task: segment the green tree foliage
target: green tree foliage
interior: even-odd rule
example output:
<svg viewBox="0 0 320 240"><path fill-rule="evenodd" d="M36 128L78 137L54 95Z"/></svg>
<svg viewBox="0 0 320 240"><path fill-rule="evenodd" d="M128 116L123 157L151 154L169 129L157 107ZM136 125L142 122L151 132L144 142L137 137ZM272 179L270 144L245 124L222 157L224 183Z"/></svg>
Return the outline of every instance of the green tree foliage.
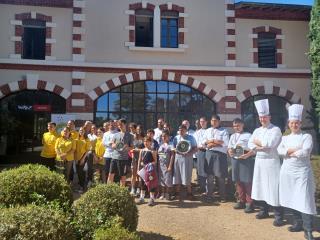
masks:
<svg viewBox="0 0 320 240"><path fill-rule="evenodd" d="M311 62L312 76L312 95L315 100L316 104L316 111L319 117L320 115L320 0L315 0L314 5L312 9L311 15L311 19L309 25L310 32L309 34L310 46L309 57Z"/></svg>

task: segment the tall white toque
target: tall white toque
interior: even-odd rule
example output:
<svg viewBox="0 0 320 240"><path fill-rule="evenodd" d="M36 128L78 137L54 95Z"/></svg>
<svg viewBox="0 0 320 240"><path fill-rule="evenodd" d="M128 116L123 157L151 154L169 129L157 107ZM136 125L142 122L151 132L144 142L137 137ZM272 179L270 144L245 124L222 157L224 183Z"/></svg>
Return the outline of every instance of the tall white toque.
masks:
<svg viewBox="0 0 320 240"><path fill-rule="evenodd" d="M288 116L289 114L288 120L297 120L301 121L302 119L302 115L304 106L300 104L294 104L290 106L289 105L288 112Z"/></svg>
<svg viewBox="0 0 320 240"><path fill-rule="evenodd" d="M263 99L261 100L255 101L254 103L257 110L259 116L265 116L269 115L269 104L268 99Z"/></svg>

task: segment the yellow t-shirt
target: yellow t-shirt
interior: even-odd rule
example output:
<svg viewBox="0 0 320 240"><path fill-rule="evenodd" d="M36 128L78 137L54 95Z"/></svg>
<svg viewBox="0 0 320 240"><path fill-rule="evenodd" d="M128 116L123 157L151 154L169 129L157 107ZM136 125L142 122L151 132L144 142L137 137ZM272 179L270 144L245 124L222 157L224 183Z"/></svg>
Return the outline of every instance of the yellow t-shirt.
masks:
<svg viewBox="0 0 320 240"><path fill-rule="evenodd" d="M70 133L70 137L74 140L78 139L79 138L79 134L76 130L72 130ZM61 132L61 136L63 136L63 129Z"/></svg>
<svg viewBox="0 0 320 240"><path fill-rule="evenodd" d="M105 164L105 162L103 158L104 152L105 152L105 148L102 141L102 138L98 137L96 142L95 149L95 153L98 158L99 156L100 161L99 159L98 164L103 165Z"/></svg>
<svg viewBox="0 0 320 240"><path fill-rule="evenodd" d="M87 138L88 139L84 139L82 136L81 138L76 140L75 139L76 143L75 160L80 160L84 154L90 150L91 146L90 140Z"/></svg>
<svg viewBox="0 0 320 240"><path fill-rule="evenodd" d="M56 131L52 132L47 132L43 134L42 142L43 146L40 156L46 158L54 158L56 157L55 146L56 141L59 136L58 135Z"/></svg>
<svg viewBox="0 0 320 240"><path fill-rule="evenodd" d="M66 158L67 161L71 161L74 160L74 152L76 149L76 141L70 138L68 139L64 139L63 137L59 137L56 142L55 147L56 153L62 153L67 153ZM57 154L56 159L56 160L61 161L62 161L61 157L57 156L59 155ZM71 151L72 150L74 151Z"/></svg>

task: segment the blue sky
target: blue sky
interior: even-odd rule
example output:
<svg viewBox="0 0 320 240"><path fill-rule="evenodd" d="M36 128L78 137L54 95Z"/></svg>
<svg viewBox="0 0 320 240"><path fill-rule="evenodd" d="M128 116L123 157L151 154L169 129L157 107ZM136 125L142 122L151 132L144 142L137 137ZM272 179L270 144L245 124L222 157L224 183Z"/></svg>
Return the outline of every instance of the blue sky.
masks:
<svg viewBox="0 0 320 240"><path fill-rule="evenodd" d="M250 2L256 2L273 3L289 4L306 5L313 5L314 1L315 0L243 0L241 1ZM239 2L242 0L235 0L235 2Z"/></svg>

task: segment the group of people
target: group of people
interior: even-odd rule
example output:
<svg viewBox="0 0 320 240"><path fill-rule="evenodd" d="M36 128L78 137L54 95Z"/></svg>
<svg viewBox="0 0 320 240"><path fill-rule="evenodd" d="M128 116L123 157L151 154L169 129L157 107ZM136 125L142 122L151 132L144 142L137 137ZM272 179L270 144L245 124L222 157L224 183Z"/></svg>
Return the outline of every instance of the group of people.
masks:
<svg viewBox="0 0 320 240"><path fill-rule="evenodd" d="M150 194L149 206L154 206L157 193L160 199L165 199L171 200L175 198L183 200L181 186L185 187L189 201L194 198L192 191L191 183L194 161L196 159L197 179L202 197L208 201L215 201L214 189L215 183L218 187L219 199L222 203L227 200L225 180L228 176L228 157L232 161L232 179L235 183L238 201L235 205L234 209L243 209L247 213L254 212L255 206L259 206L260 210L256 216L257 219L269 218L269 208L273 208L275 218L273 226L284 226L283 215L284 208L291 209L295 218L294 224L289 227L289 231L296 232L304 230L306 239L313 239L312 232L312 215L316 214L315 197L314 199L315 187L310 160L313 143L311 135L301 131L302 105L294 104L289 107L288 127L291 133L283 137L279 128L271 123L268 100L264 99L255 102L261 125L251 134L244 131L244 123L240 118L233 119L233 128L234 132L230 137L228 130L220 125L220 116L213 114L210 120L211 127L207 129L207 120L203 116L197 121L198 127L196 131L191 130L187 119L182 122L177 132L171 132L170 125L161 118L157 121L158 126L154 129L148 129L144 135L143 126L133 123L127 124L125 119L114 120L104 123L102 127L97 129L95 125L88 121L76 132L74 120L69 122L59 135L55 130L55 122L48 123L48 132L43 135L43 149L41 153L42 161L51 169L55 169L65 174L66 180L70 182L77 172L81 192L85 191L93 182L98 180L104 183L111 183L118 179L121 186L125 186L128 173L131 173L131 194L139 197L138 203L144 203L146 192Z"/></svg>

